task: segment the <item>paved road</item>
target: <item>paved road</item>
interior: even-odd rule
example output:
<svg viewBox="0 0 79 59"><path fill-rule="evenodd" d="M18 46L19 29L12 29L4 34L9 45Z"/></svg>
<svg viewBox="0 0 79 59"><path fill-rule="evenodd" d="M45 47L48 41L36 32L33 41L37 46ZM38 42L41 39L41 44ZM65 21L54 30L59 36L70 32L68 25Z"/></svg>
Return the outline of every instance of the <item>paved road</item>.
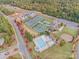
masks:
<svg viewBox="0 0 79 59"><path fill-rule="evenodd" d="M8 19L9 21L12 25L13 26L16 33L16 34L18 41L18 47L22 54L23 54L24 58L25 59L32 59L30 53L29 53L27 48L26 47L24 43L23 37L21 36L20 31L19 31L17 26L15 22L13 20L15 19L10 16L8 16Z"/></svg>
<svg viewBox="0 0 79 59"><path fill-rule="evenodd" d="M65 20L66 19L60 19L58 18L54 21L53 22L51 25L52 26L56 26L61 23L63 23L67 25L69 27L73 29L78 29L79 27L78 26L79 24L74 22Z"/></svg>
<svg viewBox="0 0 79 59"><path fill-rule="evenodd" d="M79 59L79 44L78 42L77 49L77 59Z"/></svg>
<svg viewBox="0 0 79 59"><path fill-rule="evenodd" d="M79 35L77 39L78 40L77 42L76 51L75 49L76 53L76 59L79 59Z"/></svg>

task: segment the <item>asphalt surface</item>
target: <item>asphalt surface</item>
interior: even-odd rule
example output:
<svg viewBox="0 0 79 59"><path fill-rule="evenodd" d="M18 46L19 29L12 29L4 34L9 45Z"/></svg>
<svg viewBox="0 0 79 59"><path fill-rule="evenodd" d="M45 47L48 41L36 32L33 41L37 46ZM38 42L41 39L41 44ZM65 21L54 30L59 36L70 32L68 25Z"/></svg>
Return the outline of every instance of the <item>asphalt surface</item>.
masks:
<svg viewBox="0 0 79 59"><path fill-rule="evenodd" d="M7 57L16 53L14 50L14 49L18 47L15 46L13 46L9 48L5 51L0 53L0 59L6 59ZM7 54L7 55L6 56L6 54Z"/></svg>
<svg viewBox="0 0 79 59"><path fill-rule="evenodd" d="M8 15L8 19L9 21L12 25L16 33L17 38L18 40L17 39L18 43L18 47L24 58L25 59L32 59L32 58L29 52L28 51L28 50L25 44L24 43L23 37L22 37L18 28L16 24L13 20L15 19L13 18L9 16Z"/></svg>
<svg viewBox="0 0 79 59"><path fill-rule="evenodd" d="M79 59L79 42L76 48L76 54L77 52L76 56L76 59Z"/></svg>
<svg viewBox="0 0 79 59"><path fill-rule="evenodd" d="M52 28L52 26L56 26L61 23L67 24L65 25L73 29L79 29L78 24L79 26L79 24L74 22L65 20L66 19L60 19L58 18L54 21L53 22L51 25Z"/></svg>

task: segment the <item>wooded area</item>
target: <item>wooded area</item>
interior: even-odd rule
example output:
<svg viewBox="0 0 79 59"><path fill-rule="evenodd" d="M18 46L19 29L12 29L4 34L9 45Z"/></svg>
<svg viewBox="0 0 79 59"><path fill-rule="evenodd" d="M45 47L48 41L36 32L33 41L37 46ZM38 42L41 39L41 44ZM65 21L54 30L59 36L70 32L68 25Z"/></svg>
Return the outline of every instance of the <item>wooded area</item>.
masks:
<svg viewBox="0 0 79 59"><path fill-rule="evenodd" d="M72 21L78 22L79 24L79 0L0 0L0 5L2 3L7 4L14 5L12 6L17 6L24 9L31 10L36 10L46 14L60 18L62 18Z"/></svg>
<svg viewBox="0 0 79 59"><path fill-rule="evenodd" d="M4 38L5 40L5 45L11 45L13 41L12 39L12 35L14 35L14 33L13 29L9 23L7 19L8 18L3 17L5 16L0 16L0 34L3 34L1 35L0 36L0 38ZM0 48L1 48L1 47L0 46ZM3 48L3 47L2 46L2 48Z"/></svg>

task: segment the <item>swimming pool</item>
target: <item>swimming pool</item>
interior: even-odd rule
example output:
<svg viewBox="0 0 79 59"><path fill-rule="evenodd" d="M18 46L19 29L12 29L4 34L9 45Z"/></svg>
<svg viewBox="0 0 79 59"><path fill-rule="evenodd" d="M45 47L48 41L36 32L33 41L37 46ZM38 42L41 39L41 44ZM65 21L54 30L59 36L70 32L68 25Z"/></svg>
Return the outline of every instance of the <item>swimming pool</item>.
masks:
<svg viewBox="0 0 79 59"><path fill-rule="evenodd" d="M44 48L46 46L46 42L44 42L44 41L41 37L38 41L37 39L37 46L40 48Z"/></svg>

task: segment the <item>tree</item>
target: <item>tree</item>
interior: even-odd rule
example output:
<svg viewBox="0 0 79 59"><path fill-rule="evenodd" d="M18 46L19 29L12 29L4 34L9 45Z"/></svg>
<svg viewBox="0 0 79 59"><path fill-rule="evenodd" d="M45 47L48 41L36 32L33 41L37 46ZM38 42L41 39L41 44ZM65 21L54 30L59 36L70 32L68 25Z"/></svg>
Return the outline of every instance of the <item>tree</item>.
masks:
<svg viewBox="0 0 79 59"><path fill-rule="evenodd" d="M9 10L9 9L1 6L0 9L0 11L7 15L13 14L15 12L13 10Z"/></svg>
<svg viewBox="0 0 79 59"><path fill-rule="evenodd" d="M39 11L46 14L60 18L66 19L71 21L78 22L79 24L79 4L78 6L79 0L65 0L67 1L63 0L7 0L9 1L4 0L0 0L1 5L2 3L7 4L8 4L22 8L28 10L34 10ZM6 11L2 11L5 13L8 13L6 12L8 11L10 10L5 10L7 11L5 12ZM75 3L74 4L74 2L75 2ZM74 8L75 7L77 8ZM3 10L4 10L4 9L3 8Z"/></svg>
<svg viewBox="0 0 79 59"><path fill-rule="evenodd" d="M61 39L60 44L61 47L64 46L65 42L66 41L62 40Z"/></svg>
<svg viewBox="0 0 79 59"><path fill-rule="evenodd" d="M9 56L8 59L18 59L18 58L11 56Z"/></svg>
<svg viewBox="0 0 79 59"><path fill-rule="evenodd" d="M5 33L5 34L1 36L6 40L4 40L4 44L8 46L7 47L11 45L13 41L12 38L11 38L14 33L13 29L9 23L7 19L7 18L2 15L1 17L0 15L0 33Z"/></svg>
<svg viewBox="0 0 79 59"><path fill-rule="evenodd" d="M40 35L49 35L51 34L47 31L43 32L41 32Z"/></svg>
<svg viewBox="0 0 79 59"><path fill-rule="evenodd" d="M33 41L33 37L32 36L29 32L25 32L25 36L29 41Z"/></svg>

